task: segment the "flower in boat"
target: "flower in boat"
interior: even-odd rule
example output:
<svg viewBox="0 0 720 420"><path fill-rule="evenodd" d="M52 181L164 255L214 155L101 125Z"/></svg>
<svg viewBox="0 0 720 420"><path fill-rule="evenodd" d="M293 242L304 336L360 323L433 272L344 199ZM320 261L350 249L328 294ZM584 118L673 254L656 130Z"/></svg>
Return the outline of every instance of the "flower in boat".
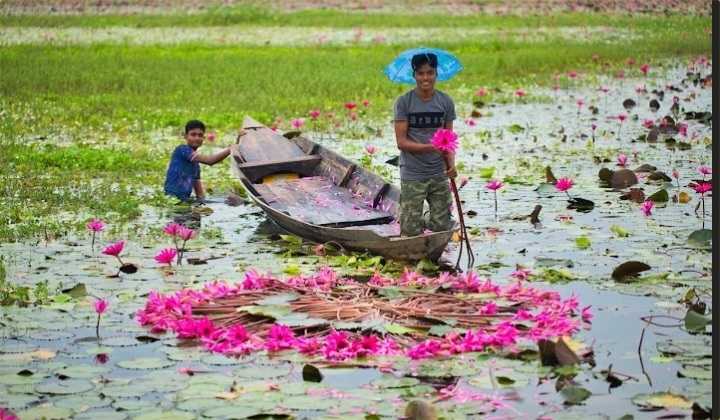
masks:
<svg viewBox="0 0 720 420"><path fill-rule="evenodd" d="M488 182L487 182L485 186L485 188L495 191L503 187L504 183L500 181L496 180L492 180Z"/></svg>
<svg viewBox="0 0 720 420"><path fill-rule="evenodd" d="M122 241L109 245L102 250L101 252L102 254L107 255L119 257L119 255L122 251L124 247L125 243L124 241Z"/></svg>
<svg viewBox="0 0 720 420"><path fill-rule="evenodd" d="M103 299L98 299L93 302L93 307L97 314L99 315L105 313L107 310L109 305L107 301Z"/></svg>
<svg viewBox="0 0 720 420"><path fill-rule="evenodd" d="M565 177L558 179L555 184L555 188L559 191L566 192L574 186L574 182L572 179Z"/></svg>
<svg viewBox="0 0 720 420"><path fill-rule="evenodd" d="M174 248L164 248L155 255L155 261L161 264L166 264L171 265L177 256L177 250Z"/></svg>
<svg viewBox="0 0 720 420"><path fill-rule="evenodd" d="M91 230L94 232L96 232L104 230L106 226L102 221L98 220L94 220L86 224L87 229Z"/></svg>
<svg viewBox="0 0 720 420"><path fill-rule="evenodd" d="M165 227L163 229L164 232L172 236L176 236L179 232L179 231L182 226L181 224L174 222L169 224Z"/></svg>
<svg viewBox="0 0 720 420"><path fill-rule="evenodd" d="M459 145L457 141L458 135L454 131L447 129L442 128L437 130L431 139L430 142L432 145L443 152L450 153L454 153Z"/></svg>
<svg viewBox="0 0 720 420"><path fill-rule="evenodd" d="M317 119L321 113L319 110L310 110L308 113L309 116L313 119Z"/></svg>
<svg viewBox="0 0 720 420"><path fill-rule="evenodd" d="M647 200L642 204L641 209L641 210L645 216L649 216L653 213L651 211L654 206L655 202L651 200Z"/></svg>
<svg viewBox="0 0 720 420"><path fill-rule="evenodd" d="M178 233L182 238L185 241L191 239L196 236L196 231L190 228L184 227L186 226L181 226L179 229Z"/></svg>
<svg viewBox="0 0 720 420"><path fill-rule="evenodd" d="M366 150L368 154L373 155L375 151L375 146L373 145L367 145L366 147L365 145L365 150Z"/></svg>

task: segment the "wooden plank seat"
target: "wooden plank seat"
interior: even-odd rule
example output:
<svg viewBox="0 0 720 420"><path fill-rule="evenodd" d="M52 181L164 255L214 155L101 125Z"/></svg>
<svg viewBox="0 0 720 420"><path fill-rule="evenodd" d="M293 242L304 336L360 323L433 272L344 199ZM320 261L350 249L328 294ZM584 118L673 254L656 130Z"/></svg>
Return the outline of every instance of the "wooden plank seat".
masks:
<svg viewBox="0 0 720 420"><path fill-rule="evenodd" d="M392 214L369 206L365 197L354 195L349 189L336 186L328 179L324 177L307 177L295 179L283 179L267 184L257 184L253 185L262 199L272 208L293 216L305 222L326 227L340 227L359 226L390 223L394 220Z"/></svg>
<svg viewBox="0 0 720 420"><path fill-rule="evenodd" d="M261 181L263 177L274 174L281 173L296 173L300 176L307 176L312 174L315 168L321 160L321 156L313 155L306 156L304 155L298 157L263 161L238 163L237 167L242 170L251 182L256 183Z"/></svg>

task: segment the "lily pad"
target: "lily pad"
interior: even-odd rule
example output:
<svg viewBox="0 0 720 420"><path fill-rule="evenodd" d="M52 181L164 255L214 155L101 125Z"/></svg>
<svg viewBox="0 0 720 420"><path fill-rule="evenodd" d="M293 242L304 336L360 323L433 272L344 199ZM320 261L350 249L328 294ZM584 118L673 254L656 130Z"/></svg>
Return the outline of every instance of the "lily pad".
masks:
<svg viewBox="0 0 720 420"><path fill-rule="evenodd" d="M62 420L71 418L74 413L73 409L51 406L39 406L19 411L15 413L20 419L26 420Z"/></svg>
<svg viewBox="0 0 720 420"><path fill-rule="evenodd" d="M57 382L45 383L38 385L35 389L35 391L41 394L64 395L79 394L90 390L94 388L93 383L87 380L81 379L71 379L69 380L62 380Z"/></svg>
<svg viewBox="0 0 720 420"><path fill-rule="evenodd" d="M174 362L166 359L147 357L145 358L139 358L127 360L122 361L117 363L117 366L129 369L137 370L158 369L166 368L174 365Z"/></svg>
<svg viewBox="0 0 720 420"><path fill-rule="evenodd" d="M656 407L668 409L681 408L688 408L692 407L692 403L688 401L682 396L666 392L657 392L659 393L645 394L640 394L633 397L632 402L637 405L645 407Z"/></svg>

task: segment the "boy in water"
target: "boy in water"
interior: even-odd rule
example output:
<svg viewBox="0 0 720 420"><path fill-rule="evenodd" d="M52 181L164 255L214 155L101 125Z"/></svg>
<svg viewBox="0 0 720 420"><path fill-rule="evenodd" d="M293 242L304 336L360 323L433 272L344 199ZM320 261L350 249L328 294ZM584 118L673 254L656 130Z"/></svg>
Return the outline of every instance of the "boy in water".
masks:
<svg viewBox="0 0 720 420"><path fill-rule="evenodd" d="M200 163L212 166L230 155L230 146L213 155L201 155L196 151L203 144L205 137L205 124L198 120L190 120L185 124L184 137L186 143L175 148L173 152L167 169L164 190L166 194L176 197L182 201L189 202L194 189L196 202L204 202L205 196L201 182ZM241 136L245 134L245 130L240 130L235 143L239 142Z"/></svg>

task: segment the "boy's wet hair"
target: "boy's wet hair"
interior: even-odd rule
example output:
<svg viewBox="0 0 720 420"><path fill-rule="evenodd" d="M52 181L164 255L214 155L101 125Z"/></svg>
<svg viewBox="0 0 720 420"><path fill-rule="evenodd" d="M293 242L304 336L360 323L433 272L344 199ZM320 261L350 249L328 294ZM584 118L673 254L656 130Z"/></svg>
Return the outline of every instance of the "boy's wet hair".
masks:
<svg viewBox="0 0 720 420"><path fill-rule="evenodd" d="M206 128L204 123L198 120L191 120L186 123L185 128L185 134L188 134L191 130L200 128L204 133L206 129Z"/></svg>
<svg viewBox="0 0 720 420"><path fill-rule="evenodd" d="M411 63L413 71L415 71L419 68L425 64L429 64L432 68L436 69L438 65L438 61L436 55L432 53L420 53L422 54L417 54L412 57Z"/></svg>

